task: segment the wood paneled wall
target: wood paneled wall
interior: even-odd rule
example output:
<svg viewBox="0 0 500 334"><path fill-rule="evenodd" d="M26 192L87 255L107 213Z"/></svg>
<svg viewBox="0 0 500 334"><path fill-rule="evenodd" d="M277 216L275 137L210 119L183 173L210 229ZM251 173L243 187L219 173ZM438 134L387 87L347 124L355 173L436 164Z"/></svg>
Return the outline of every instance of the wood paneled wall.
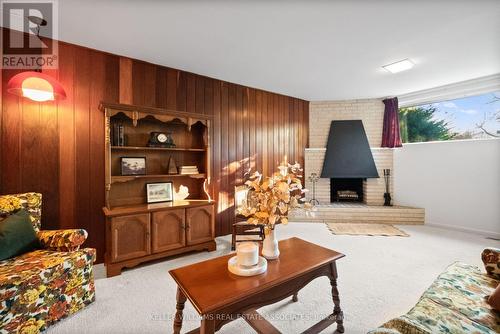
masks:
<svg viewBox="0 0 500 334"><path fill-rule="evenodd" d="M239 85L65 43L59 43L59 70L45 72L59 79L67 93L67 99L59 102L37 103L11 95L5 89L8 80L19 71L2 70L2 88L0 174L0 193L4 194L34 191L43 193L43 207L42 226L46 229L69 228L84 228L90 233L86 246L98 248L98 262L102 261L105 250L104 237L104 219L101 209L104 203L104 118L98 107L100 101L127 103L214 115L214 132L212 138L212 186L214 197L218 204L216 235L230 234L234 213L234 186L242 183L249 168L270 174L279 162L286 161L303 163L304 152L308 139L308 102L302 100Z"/></svg>

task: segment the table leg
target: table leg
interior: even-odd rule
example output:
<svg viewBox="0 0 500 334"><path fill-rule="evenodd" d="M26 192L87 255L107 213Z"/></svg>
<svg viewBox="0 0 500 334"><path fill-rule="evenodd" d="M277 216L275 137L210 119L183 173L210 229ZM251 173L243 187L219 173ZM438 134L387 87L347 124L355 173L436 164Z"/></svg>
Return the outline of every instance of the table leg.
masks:
<svg viewBox="0 0 500 334"><path fill-rule="evenodd" d="M200 332L200 334L214 334L215 332L215 319L211 318L210 315L206 316L204 315L201 321Z"/></svg>
<svg viewBox="0 0 500 334"><path fill-rule="evenodd" d="M334 305L334 309L333 314L335 316L337 325L337 331L344 334L343 317L343 311L341 310L340 303L339 292L337 286L337 278L338 276L335 261L331 265L331 270L332 272L330 278L332 297Z"/></svg>
<svg viewBox="0 0 500 334"><path fill-rule="evenodd" d="M292 299L293 302L297 302L298 300L298 292L297 292L293 294Z"/></svg>
<svg viewBox="0 0 500 334"><path fill-rule="evenodd" d="M177 289L177 293L176 300L177 298L176 308L176 312L174 320L173 331L174 329L174 334L180 334L183 318L183 311L185 304L187 298L186 297L180 288Z"/></svg>

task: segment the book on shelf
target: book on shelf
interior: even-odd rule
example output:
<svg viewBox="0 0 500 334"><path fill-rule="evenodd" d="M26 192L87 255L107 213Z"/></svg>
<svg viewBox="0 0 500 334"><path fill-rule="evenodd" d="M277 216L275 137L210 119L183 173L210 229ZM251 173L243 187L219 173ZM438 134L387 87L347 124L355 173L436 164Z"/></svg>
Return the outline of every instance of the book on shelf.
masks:
<svg viewBox="0 0 500 334"><path fill-rule="evenodd" d="M118 145L118 126L117 124L113 124L112 126L111 133L111 139L113 147Z"/></svg>
<svg viewBox="0 0 500 334"><path fill-rule="evenodd" d="M124 126L120 124L115 124L113 125L112 134L112 145L115 146L125 146Z"/></svg>
<svg viewBox="0 0 500 334"><path fill-rule="evenodd" d="M179 166L179 174L185 175L194 174L199 174L198 167L196 166Z"/></svg>

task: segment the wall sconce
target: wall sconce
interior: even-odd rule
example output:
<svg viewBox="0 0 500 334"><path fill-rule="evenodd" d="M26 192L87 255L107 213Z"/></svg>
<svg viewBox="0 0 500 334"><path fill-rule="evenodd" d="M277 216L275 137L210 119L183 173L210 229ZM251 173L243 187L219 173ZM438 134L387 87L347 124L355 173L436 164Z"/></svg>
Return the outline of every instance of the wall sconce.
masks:
<svg viewBox="0 0 500 334"><path fill-rule="evenodd" d="M41 72L41 68L31 71L22 72L12 77L9 81L7 87L7 91L12 94L22 97L25 97L37 102L51 101L65 99L66 95L65 91L61 84L55 79ZM37 27L36 30L36 35L40 40L40 28L47 25L47 21L41 17L33 16L27 16L28 20Z"/></svg>
<svg viewBox="0 0 500 334"><path fill-rule="evenodd" d="M10 79L7 86L7 91L12 94L19 96L28 98L34 101L41 102L66 99L66 95L65 91L61 84L55 79L43 73L34 71L28 71L17 74Z"/></svg>

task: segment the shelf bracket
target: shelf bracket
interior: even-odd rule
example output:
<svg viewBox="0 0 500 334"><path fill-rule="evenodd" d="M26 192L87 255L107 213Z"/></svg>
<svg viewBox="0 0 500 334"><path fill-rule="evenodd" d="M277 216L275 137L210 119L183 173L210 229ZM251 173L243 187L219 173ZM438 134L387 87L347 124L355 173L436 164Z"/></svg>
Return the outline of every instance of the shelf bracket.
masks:
<svg viewBox="0 0 500 334"><path fill-rule="evenodd" d="M133 126L136 127L137 127L139 117L139 113L136 111L135 110L132 114L132 118Z"/></svg>

